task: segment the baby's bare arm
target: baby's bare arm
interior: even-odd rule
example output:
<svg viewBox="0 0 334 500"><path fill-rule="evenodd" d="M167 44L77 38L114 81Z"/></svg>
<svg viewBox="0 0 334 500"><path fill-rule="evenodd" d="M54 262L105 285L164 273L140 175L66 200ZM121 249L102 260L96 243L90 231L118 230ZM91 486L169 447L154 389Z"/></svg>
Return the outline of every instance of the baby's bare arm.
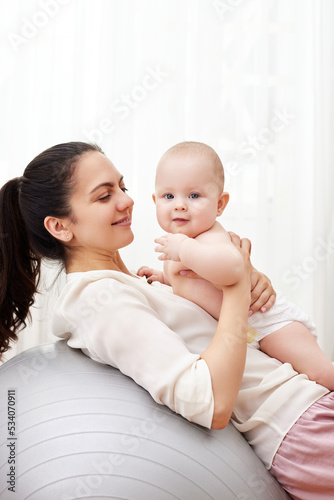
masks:
<svg viewBox="0 0 334 500"><path fill-rule="evenodd" d="M180 234L168 234L156 240L159 245L155 250L162 253L159 260L168 260L181 261L184 266L193 270L199 275L212 283L219 283L225 285L231 285L239 281L243 274L243 262L240 254L232 243L228 233L224 230L220 224L216 222L212 228L193 239Z"/></svg>
<svg viewBox="0 0 334 500"><path fill-rule="evenodd" d="M193 302L202 308L218 321L222 302L223 293L208 281L200 278L188 278L179 274L179 271L185 268L180 262L166 261L164 264L164 274L168 279L173 289L173 293L189 300Z"/></svg>
<svg viewBox="0 0 334 500"><path fill-rule="evenodd" d="M158 281L163 284L170 285L170 284L165 275L162 271L151 268L147 266L141 266L138 270L136 274L141 277L145 277L153 282L154 281Z"/></svg>

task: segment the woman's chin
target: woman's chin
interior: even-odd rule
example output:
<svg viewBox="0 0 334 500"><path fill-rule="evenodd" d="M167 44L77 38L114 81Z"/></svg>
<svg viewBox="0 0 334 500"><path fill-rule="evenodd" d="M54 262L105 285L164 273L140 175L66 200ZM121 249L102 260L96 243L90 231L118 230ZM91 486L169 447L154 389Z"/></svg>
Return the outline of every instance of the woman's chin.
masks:
<svg viewBox="0 0 334 500"><path fill-rule="evenodd" d="M129 234L126 240L122 246L119 248L123 248L129 245L133 242L134 238L134 235L131 229L129 233Z"/></svg>

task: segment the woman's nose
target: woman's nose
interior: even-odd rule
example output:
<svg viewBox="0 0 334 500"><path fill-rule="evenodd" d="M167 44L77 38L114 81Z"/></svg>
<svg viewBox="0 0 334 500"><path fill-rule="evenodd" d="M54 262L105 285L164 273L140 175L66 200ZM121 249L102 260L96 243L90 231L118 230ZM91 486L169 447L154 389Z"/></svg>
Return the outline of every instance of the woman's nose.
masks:
<svg viewBox="0 0 334 500"><path fill-rule="evenodd" d="M133 200L126 192L122 192L118 201L118 209L119 211L123 211L128 208L130 208L134 205L134 201Z"/></svg>

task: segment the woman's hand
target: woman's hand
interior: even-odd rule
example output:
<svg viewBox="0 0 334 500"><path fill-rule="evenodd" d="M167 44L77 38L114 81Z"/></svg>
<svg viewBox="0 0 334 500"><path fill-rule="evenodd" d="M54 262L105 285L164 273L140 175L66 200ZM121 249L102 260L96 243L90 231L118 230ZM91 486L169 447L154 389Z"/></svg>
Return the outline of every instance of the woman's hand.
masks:
<svg viewBox="0 0 334 500"><path fill-rule="evenodd" d="M268 277L262 273L258 272L253 266L251 276L251 303L249 312L249 316L260 310L263 313L267 311L274 305L276 298L276 293Z"/></svg>

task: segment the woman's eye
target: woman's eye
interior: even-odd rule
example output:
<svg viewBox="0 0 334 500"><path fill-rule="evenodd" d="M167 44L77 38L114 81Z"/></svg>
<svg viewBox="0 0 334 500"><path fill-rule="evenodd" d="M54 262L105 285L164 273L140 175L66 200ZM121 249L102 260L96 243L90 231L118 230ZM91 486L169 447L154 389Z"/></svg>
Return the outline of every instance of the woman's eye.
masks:
<svg viewBox="0 0 334 500"><path fill-rule="evenodd" d="M168 193L164 195L165 198L169 200L174 198L174 196L172 194Z"/></svg>
<svg viewBox="0 0 334 500"><path fill-rule="evenodd" d="M124 192L127 192L129 190L125 187L121 187L120 189Z"/></svg>
<svg viewBox="0 0 334 500"><path fill-rule="evenodd" d="M103 197L99 198L99 201L104 202L102 201L106 201L112 196L109 194Z"/></svg>
<svg viewBox="0 0 334 500"><path fill-rule="evenodd" d="M192 199L196 199L200 197L201 196L197 193L192 193L189 197Z"/></svg>

